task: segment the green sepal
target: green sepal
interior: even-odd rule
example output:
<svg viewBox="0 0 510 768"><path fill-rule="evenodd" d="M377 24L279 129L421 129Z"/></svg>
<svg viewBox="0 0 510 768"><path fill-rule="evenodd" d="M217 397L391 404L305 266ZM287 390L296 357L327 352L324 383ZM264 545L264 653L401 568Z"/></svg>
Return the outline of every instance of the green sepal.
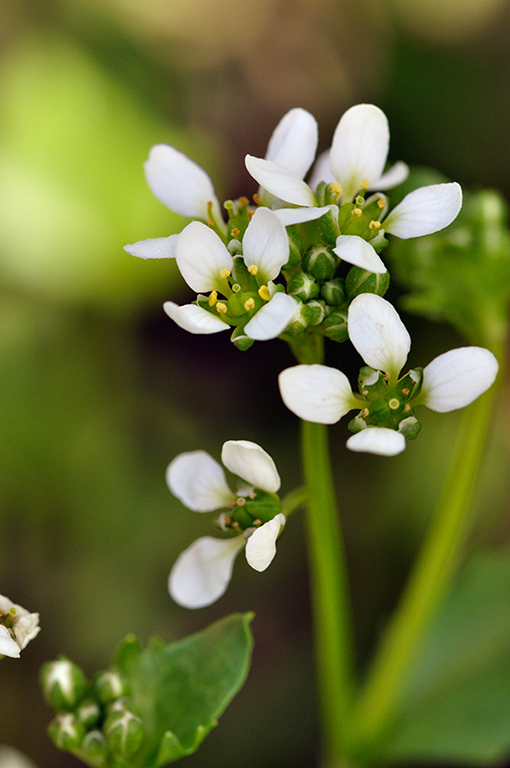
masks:
<svg viewBox="0 0 510 768"><path fill-rule="evenodd" d="M389 272L378 274L367 271L355 266L350 268L345 281L346 292L350 302L357 296L363 293L371 293L382 296L387 292L390 282Z"/></svg>
<svg viewBox="0 0 510 768"><path fill-rule="evenodd" d="M399 424L399 432L404 435L405 439L415 439L420 431L421 429L421 425L414 415L403 418Z"/></svg>
<svg viewBox="0 0 510 768"><path fill-rule="evenodd" d="M369 366L364 366L359 370L358 381L358 386L360 394L366 399L370 401L376 399L385 397L388 391L387 383L382 372Z"/></svg>
<svg viewBox="0 0 510 768"><path fill-rule="evenodd" d="M336 213L330 210L317 220L319 231L325 243L331 246L335 245L337 237L339 236L340 232Z"/></svg>
<svg viewBox="0 0 510 768"><path fill-rule="evenodd" d="M326 307L325 301L317 300L312 300L307 302L305 306L310 314L309 319L309 325L315 326L320 324L324 321L328 314L329 307Z"/></svg>
<svg viewBox="0 0 510 768"><path fill-rule="evenodd" d="M334 341L341 343L345 342L348 338L347 317L347 310L337 310L332 312L324 321L320 327L323 334Z"/></svg>
<svg viewBox="0 0 510 768"><path fill-rule="evenodd" d="M289 242L289 260L282 268L283 273L292 270L300 265L304 247L302 239L296 227L295 226L291 226L286 229Z"/></svg>
<svg viewBox="0 0 510 768"><path fill-rule="evenodd" d="M235 282L240 285L243 292L248 291L257 291L257 283L255 277L249 272L246 264L242 256L236 256L233 260L232 276Z"/></svg>
<svg viewBox="0 0 510 768"><path fill-rule="evenodd" d="M231 335L230 339L238 349L242 351L246 351L254 344L254 340L248 337L245 332L242 326L236 327Z"/></svg>
<svg viewBox="0 0 510 768"><path fill-rule="evenodd" d="M405 397L409 401L418 396L422 388L423 380L423 368L415 368L410 371L398 381L397 386L400 391L405 390L409 390L409 394Z"/></svg>
<svg viewBox="0 0 510 768"><path fill-rule="evenodd" d="M80 744L79 750L74 753L84 758L89 765L100 768L98 767L105 765L109 752L109 748L107 740L103 733L100 730L96 729L86 733Z"/></svg>
<svg viewBox="0 0 510 768"><path fill-rule="evenodd" d="M347 297L345 287L345 280L342 278L334 278L324 283L321 289L321 297L331 306L340 307L346 303Z"/></svg>

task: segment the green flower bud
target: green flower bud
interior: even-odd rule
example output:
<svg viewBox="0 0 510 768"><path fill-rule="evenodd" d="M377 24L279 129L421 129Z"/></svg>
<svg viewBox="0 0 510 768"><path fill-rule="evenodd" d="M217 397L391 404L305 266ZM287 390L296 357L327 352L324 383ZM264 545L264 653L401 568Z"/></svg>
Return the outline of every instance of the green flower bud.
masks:
<svg viewBox="0 0 510 768"><path fill-rule="evenodd" d="M104 734L106 736L111 752L118 757L129 757L138 751L144 739L144 730L140 718L130 711L126 709L119 711L114 711L108 716L103 728Z"/></svg>
<svg viewBox="0 0 510 768"><path fill-rule="evenodd" d="M94 681L94 688L98 698L101 703L106 704L120 698L127 693L126 686L118 671L111 669L98 674Z"/></svg>
<svg viewBox="0 0 510 768"><path fill-rule="evenodd" d="M55 746L62 750L71 751L77 749L83 739L85 732L85 726L77 720L75 716L71 713L60 713L51 721L48 727L48 733Z"/></svg>
<svg viewBox="0 0 510 768"><path fill-rule="evenodd" d="M309 325L313 325L313 326L321 324L325 319L327 315L327 309L324 301L316 300L311 300L305 305L310 313Z"/></svg>
<svg viewBox="0 0 510 768"><path fill-rule="evenodd" d="M360 294L365 293L373 293L383 297L388 289L390 282L390 277L388 272L381 274L372 273L355 266L353 266L349 271L346 278L345 284L347 295L350 301Z"/></svg>
<svg viewBox="0 0 510 768"><path fill-rule="evenodd" d="M96 729L86 733L80 745L80 752L89 764L99 767L105 765L109 752L109 748L107 740L101 731Z"/></svg>
<svg viewBox="0 0 510 768"><path fill-rule="evenodd" d="M75 715L80 722L84 724L87 729L97 724L101 716L101 710L97 702L91 699L84 699L75 711Z"/></svg>
<svg viewBox="0 0 510 768"><path fill-rule="evenodd" d="M298 309L295 314L292 323L285 330L285 334L292 336L297 336L304 332L304 330L310 325L310 318L313 314L313 310L309 309L309 305L305 304L300 304Z"/></svg>
<svg viewBox="0 0 510 768"><path fill-rule="evenodd" d="M254 344L254 340L250 338L246 335L243 327L240 326L236 327L231 335L230 339L238 349L242 351L246 351L248 349Z"/></svg>
<svg viewBox="0 0 510 768"><path fill-rule="evenodd" d="M292 270L300 265L304 248L302 240L295 226L292 226L287 228L287 232L289 243L289 260L286 265L281 268L285 271Z"/></svg>
<svg viewBox="0 0 510 768"><path fill-rule="evenodd" d="M349 422L348 427L349 430L354 433L360 432L363 429L367 428L367 425L360 412Z"/></svg>
<svg viewBox="0 0 510 768"><path fill-rule="evenodd" d="M288 282L287 291L289 294L302 301L306 301L315 298L319 293L319 287L312 275L302 272L293 276Z"/></svg>
<svg viewBox="0 0 510 768"><path fill-rule="evenodd" d="M44 696L48 703L57 711L72 709L77 705L87 691L88 685L84 672L74 663L62 656L55 661L45 663L41 670L41 683Z"/></svg>
<svg viewBox="0 0 510 768"><path fill-rule="evenodd" d="M398 430L408 439L414 439L418 434L421 428L421 426L415 416L410 416L400 421Z"/></svg>
<svg viewBox="0 0 510 768"><path fill-rule="evenodd" d="M345 281L341 278L335 278L325 283L324 284L321 289L321 297L331 306L342 306L346 301Z"/></svg>
<svg viewBox="0 0 510 768"><path fill-rule="evenodd" d="M331 313L324 321L321 326L322 333L328 338L340 343L346 341L348 338L347 321L347 311L343 310L336 310Z"/></svg>
<svg viewBox="0 0 510 768"><path fill-rule="evenodd" d="M305 272L309 273L317 280L321 282L332 278L340 261L330 248L324 245L312 245L306 252L303 257L302 265Z"/></svg>

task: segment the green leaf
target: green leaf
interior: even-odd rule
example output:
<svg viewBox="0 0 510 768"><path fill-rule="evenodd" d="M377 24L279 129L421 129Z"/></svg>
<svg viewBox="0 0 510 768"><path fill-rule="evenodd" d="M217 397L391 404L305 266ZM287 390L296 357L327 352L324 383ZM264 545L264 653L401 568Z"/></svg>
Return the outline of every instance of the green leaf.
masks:
<svg viewBox="0 0 510 768"><path fill-rule="evenodd" d="M148 735L146 744L133 760L133 764L145 768L157 768L195 751L245 681L250 664L252 641L249 625L253 614L234 614L218 621L201 631L169 645L156 641L139 654L133 651L132 641L124 642L117 657L120 670L125 674L131 689L133 706L141 718Z"/></svg>
<svg viewBox="0 0 510 768"><path fill-rule="evenodd" d="M378 754L378 763L436 762L469 765L500 764L510 753L510 550L480 555L469 562L459 576L456 586L445 602L425 641L420 657L412 673L401 703L398 719L383 751Z"/></svg>

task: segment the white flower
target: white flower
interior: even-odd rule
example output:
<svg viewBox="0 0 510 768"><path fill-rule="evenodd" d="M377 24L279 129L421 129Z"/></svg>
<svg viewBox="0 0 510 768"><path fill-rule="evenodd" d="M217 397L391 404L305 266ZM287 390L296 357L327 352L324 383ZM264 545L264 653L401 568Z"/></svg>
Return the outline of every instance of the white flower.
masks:
<svg viewBox="0 0 510 768"><path fill-rule="evenodd" d="M249 484L235 494L228 486L223 468L207 453L201 450L180 454L170 464L167 470L167 483L172 493L193 511L206 512L227 508L231 511L222 516L223 527L243 532L230 539L218 539L208 536L199 538L180 555L173 567L169 579L169 591L174 600L184 607L197 608L211 604L224 594L231 577L234 561L238 553L244 548L247 561L254 570L263 571L268 567L276 554L276 541L286 520L280 511L281 504L275 495L280 488L280 479L272 458L258 445L249 441L226 441L222 450L222 462L227 469ZM273 502L274 516L264 522L250 519L250 503L256 504L259 496ZM250 521L245 529L235 521L237 509Z"/></svg>
<svg viewBox="0 0 510 768"><path fill-rule="evenodd" d="M38 613L31 613L25 609L9 600L6 596L0 595L0 656L6 656L17 658L20 656L20 651L24 649L30 641L36 637L40 630Z"/></svg>
<svg viewBox="0 0 510 768"><path fill-rule="evenodd" d="M358 423L361 430L348 439L347 444L348 449L386 455L395 455L405 449L405 437L398 429L406 425L408 393L396 391L399 374L406 362L410 347L410 337L397 312L389 302L374 294L361 294L352 301L348 313L348 328L351 341L368 366L376 372L364 381L369 387L379 380L378 370L388 375L387 400L389 412L402 413L402 419L397 428L389 428L383 424L365 424L363 420ZM491 386L497 376L498 364L491 351L478 347L464 347L447 352L437 357L424 369L421 390L412 401L413 405L425 405L436 412L447 412L467 406ZM335 423L352 409L367 407L362 419L370 417L377 422L377 416L370 415L370 402L355 396L345 375L336 369L321 365L299 365L285 370L279 375L281 397L288 408L303 420L328 424Z"/></svg>
<svg viewBox="0 0 510 768"><path fill-rule="evenodd" d="M0 768L36 768L36 764L20 751L8 745L0 745Z"/></svg>
<svg viewBox="0 0 510 768"><path fill-rule="evenodd" d="M407 177L408 167L400 162L383 174L389 147L389 131L387 118L379 108L370 104L361 104L352 107L344 113L337 126L330 151L321 156L312 174L311 186L305 183L302 174L292 167L279 165L272 159L262 159L247 155L245 161L247 169L260 185L271 194L299 208L292 216L281 218L286 225L317 218L327 212L328 207L318 208L314 190L319 181L335 182L341 186L341 203L352 202L359 192L369 189L382 191L400 183ZM380 236L387 232L403 239L431 234L448 226L458 215L462 202L461 187L456 183L430 185L411 192L381 223ZM374 273L384 273L386 268L371 244L355 234L339 234L334 251L342 260ZM302 207L311 209L308 216Z"/></svg>
<svg viewBox="0 0 510 768"><path fill-rule="evenodd" d="M211 292L209 307L218 309L218 314L214 314L203 307L191 304L180 307L172 302L165 302L164 310L179 326L192 333L199 334L216 333L226 329L236 320L228 315L228 298L235 294L235 282L232 277L234 262L233 256L218 235L209 227L199 222L191 222L179 236L175 251L176 262L182 275L189 286L198 293ZM298 300L277 290L272 282L279 274L282 267L289 259L289 244L285 228L273 212L266 208L259 208L255 212L245 232L242 243L243 259L247 268L266 303L257 310L253 299L241 308L241 312L248 312L252 315L244 327L244 332L251 340L267 340L279 336L291 322L298 308ZM227 302L217 299L218 292L227 298Z"/></svg>

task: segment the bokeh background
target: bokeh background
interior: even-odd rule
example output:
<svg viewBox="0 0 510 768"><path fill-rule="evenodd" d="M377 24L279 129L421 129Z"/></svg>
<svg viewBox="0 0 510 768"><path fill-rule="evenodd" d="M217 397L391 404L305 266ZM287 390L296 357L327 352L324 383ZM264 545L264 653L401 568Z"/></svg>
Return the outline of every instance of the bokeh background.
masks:
<svg viewBox="0 0 510 768"><path fill-rule="evenodd" d="M185 511L165 487L165 467L176 453L201 447L218 457L224 440L242 438L259 442L274 456L288 491L299 482L296 420L280 405L275 376L292 359L280 341L257 345L242 354L222 337L193 337L173 326L160 307L165 299L186 300L186 288L170 262L141 262L122 251L123 243L179 232L185 222L164 208L147 190L141 166L152 143L165 141L185 151L210 171L221 199L256 191L242 163L246 152L262 156L274 125L289 108L303 105L319 119L322 149L327 147L340 114L353 103L372 101L387 111L392 131L391 158L436 168L468 187L493 186L510 193L510 2L503 0L259 0L256 4L217 0L2 0L0 28L0 484L0 592L41 615L42 632L18 660L1 664L0 741L22 748L42 768L71 768L79 762L55 750L44 733L50 714L39 694L36 674L43 661L65 653L91 673L107 664L118 641L133 630L144 642L156 633L171 641L235 610L255 610L255 654L249 682L188 766L311 767L316 765L317 735L305 545L300 517L293 518L279 544L279 555L267 573L255 574L239 558L228 594L213 607L190 613L174 605L165 590L169 569L182 548L209 530L209 518ZM354 593L361 665L395 600L434 503L457 418L426 413L421 438L396 460L347 455L344 424L331 429ZM469 547L508 540L508 416L502 403L478 494L480 513ZM412 364L422 364L460 341L448 328L405 317L413 333ZM355 358L347 349L334 348L330 361L355 366Z"/></svg>

